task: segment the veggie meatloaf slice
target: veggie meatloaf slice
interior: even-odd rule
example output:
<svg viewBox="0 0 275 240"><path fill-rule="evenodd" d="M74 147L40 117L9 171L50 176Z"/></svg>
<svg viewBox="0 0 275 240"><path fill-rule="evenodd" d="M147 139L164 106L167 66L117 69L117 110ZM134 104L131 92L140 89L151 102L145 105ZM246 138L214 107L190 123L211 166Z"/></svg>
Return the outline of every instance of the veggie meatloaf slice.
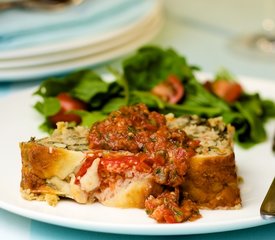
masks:
<svg viewBox="0 0 275 240"><path fill-rule="evenodd" d="M55 205L60 197L73 198L76 202L83 203L98 201L107 206L144 208L145 199L150 195L158 195L162 190L160 184L155 182L151 172L141 172L129 167L136 159L143 156L124 151L94 150L89 149L87 140L89 129L79 126L72 128L63 123L58 123L58 127L51 136L37 140L33 138L29 141L20 143L22 162L21 192L23 197L30 200L45 200L51 205ZM191 137L200 141L200 146L196 148L196 155L189 160L189 165L183 186L183 191L202 208L216 209L221 208L225 209L240 208L241 201L234 156L232 138L234 130L230 125L224 124L221 118L204 119L194 116L175 118L169 113L166 117L168 128L182 129ZM116 159L122 159L125 164L118 160L119 166L107 164L109 159L115 159L112 163L116 163ZM123 170L123 177L120 176Z"/></svg>
<svg viewBox="0 0 275 240"><path fill-rule="evenodd" d="M87 137L89 129L81 126L72 128L67 126L68 125L60 121L57 128L51 136L36 141L33 137L30 141L20 143L22 159L22 169L21 192L23 197L29 200L45 200L51 205L56 205L60 197L64 197L73 199L79 203L86 203L98 201L105 205L110 206L127 208L131 207L138 208L144 208L145 199L152 193L159 191L159 185L154 183L151 175L132 170L127 172L119 166L112 165L111 168L108 164L108 159L135 159L135 155L126 151L112 152L114 151L95 151L88 149ZM125 173L122 179L117 177L121 175L121 172L116 173L119 169ZM102 180L103 176L99 176L99 172L108 179L107 183Z"/></svg>
<svg viewBox="0 0 275 240"><path fill-rule="evenodd" d="M241 207L241 202L240 191L238 185L237 171L235 161L235 157L233 149L233 140L234 128L230 125L226 125L223 121L221 117L211 118L207 119L196 116L188 116L177 118L168 115L168 124L170 128L179 128L184 129L185 132L194 139L198 139L201 144L196 150L196 155L190 159L189 168L187 173L186 180L183 185L184 191L188 193L189 198L197 203L200 208L217 209L237 209Z"/></svg>

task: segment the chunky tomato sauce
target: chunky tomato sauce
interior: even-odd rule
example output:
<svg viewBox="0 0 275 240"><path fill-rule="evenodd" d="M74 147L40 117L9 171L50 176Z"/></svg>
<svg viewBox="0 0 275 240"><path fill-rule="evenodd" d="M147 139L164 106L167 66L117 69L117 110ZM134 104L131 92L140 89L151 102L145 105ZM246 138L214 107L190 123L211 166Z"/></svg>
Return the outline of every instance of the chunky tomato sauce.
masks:
<svg viewBox="0 0 275 240"><path fill-rule="evenodd" d="M112 112L106 120L94 124L89 133L89 147L92 149L100 149L118 151L126 151L143 156L139 163L146 164L146 171L150 170L153 174L156 182L162 184L175 187L181 185L188 166L188 159L195 154L195 149L200 143L190 139L183 130L178 129L172 130L167 127L165 116L156 112L150 112L144 104L139 104L128 107L123 107L118 111ZM138 171L144 171L141 167Z"/></svg>
<svg viewBox="0 0 275 240"><path fill-rule="evenodd" d="M145 205L146 211L148 215L156 220L161 223L178 223L186 221L193 221L201 217L199 210L195 203L188 199L183 199L185 200L180 201L179 189L175 189L175 191L166 191L156 197L151 196L145 201Z"/></svg>
<svg viewBox="0 0 275 240"><path fill-rule="evenodd" d="M112 113L104 120L93 125L90 130L88 138L89 143L89 147L93 150L91 154L87 153L86 160L76 175L75 183L79 185L79 179L86 174L87 170L96 158L100 158L98 169L98 174L101 181L99 189L104 189L108 187L112 189L118 179L124 180L129 172L136 172L152 174L154 181L162 186L164 190L163 194L156 196L150 196L145 203L145 207L148 215L160 222L175 223L199 218L200 216L196 205L188 199L180 200L179 193L180 186L182 185L188 166L188 160L195 155L195 150L199 145L199 141L195 141L189 138L183 130L168 128L165 116L156 112L150 112L144 104L139 104L133 106L123 107L119 110Z"/></svg>

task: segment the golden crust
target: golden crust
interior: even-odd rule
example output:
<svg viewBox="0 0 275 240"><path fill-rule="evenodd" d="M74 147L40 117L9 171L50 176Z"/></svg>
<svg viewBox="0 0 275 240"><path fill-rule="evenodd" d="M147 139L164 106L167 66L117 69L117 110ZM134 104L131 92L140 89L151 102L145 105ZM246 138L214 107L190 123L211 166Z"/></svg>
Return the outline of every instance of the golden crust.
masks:
<svg viewBox="0 0 275 240"><path fill-rule="evenodd" d="M33 192L40 192L54 194L60 193L46 184L46 180L51 178L55 176L63 180L69 174L75 170L75 168L81 164L85 157L85 153L78 151L73 151L65 149L59 148L50 148L42 145L32 140L24 143L20 143L22 163L22 173L21 188L25 189L29 189Z"/></svg>
<svg viewBox="0 0 275 240"><path fill-rule="evenodd" d="M186 178L186 180L183 187L186 192L188 192L188 196L200 206L200 208L217 209L231 209L240 208L241 202L240 191L238 185L238 180L236 170L234 153L232 152L229 154L223 155L209 156L205 156L197 155L190 160L190 166Z"/></svg>

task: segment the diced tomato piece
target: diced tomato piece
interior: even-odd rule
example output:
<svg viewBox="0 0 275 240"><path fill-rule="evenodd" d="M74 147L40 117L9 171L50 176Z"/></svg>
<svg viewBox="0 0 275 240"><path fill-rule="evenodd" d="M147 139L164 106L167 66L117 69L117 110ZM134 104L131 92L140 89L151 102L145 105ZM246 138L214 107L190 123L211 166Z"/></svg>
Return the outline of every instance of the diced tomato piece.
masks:
<svg viewBox="0 0 275 240"><path fill-rule="evenodd" d="M177 76L173 75L170 75L167 79L154 87L151 91L153 94L159 97L163 100L170 103L176 103L180 101L184 95L184 87L182 83Z"/></svg>
<svg viewBox="0 0 275 240"><path fill-rule="evenodd" d="M75 99L68 94L69 93L62 92L56 96L60 103L61 107L60 111L56 114L53 116L49 117L49 120L54 124L61 121L68 122L76 122L78 125L81 121L81 119L79 115L71 113L68 113L68 111L75 110L83 110L87 109L87 104L79 100Z"/></svg>
<svg viewBox="0 0 275 240"><path fill-rule="evenodd" d="M235 82L231 82L226 80L217 80L212 83L212 92L218 96L223 99L227 102L231 103L239 99L239 98L243 92L243 90L240 84Z"/></svg>
<svg viewBox="0 0 275 240"><path fill-rule="evenodd" d="M163 212L163 217L166 223L177 223L177 222L173 213L170 209L166 208Z"/></svg>

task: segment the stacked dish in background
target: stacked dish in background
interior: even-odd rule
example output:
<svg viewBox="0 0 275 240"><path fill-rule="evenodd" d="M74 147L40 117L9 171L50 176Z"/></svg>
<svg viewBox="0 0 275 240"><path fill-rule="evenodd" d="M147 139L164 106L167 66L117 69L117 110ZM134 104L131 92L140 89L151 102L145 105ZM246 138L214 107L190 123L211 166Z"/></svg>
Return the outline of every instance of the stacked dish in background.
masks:
<svg viewBox="0 0 275 240"><path fill-rule="evenodd" d="M163 21L162 6L159 0L95 0L91 1L84 1L81 5L70 8L63 11L53 12L32 12L20 9L9 10L2 13L0 17L0 81L11 81L28 80L47 77L52 75L56 75L82 68L96 65L123 55L148 42L158 33L161 28Z"/></svg>

